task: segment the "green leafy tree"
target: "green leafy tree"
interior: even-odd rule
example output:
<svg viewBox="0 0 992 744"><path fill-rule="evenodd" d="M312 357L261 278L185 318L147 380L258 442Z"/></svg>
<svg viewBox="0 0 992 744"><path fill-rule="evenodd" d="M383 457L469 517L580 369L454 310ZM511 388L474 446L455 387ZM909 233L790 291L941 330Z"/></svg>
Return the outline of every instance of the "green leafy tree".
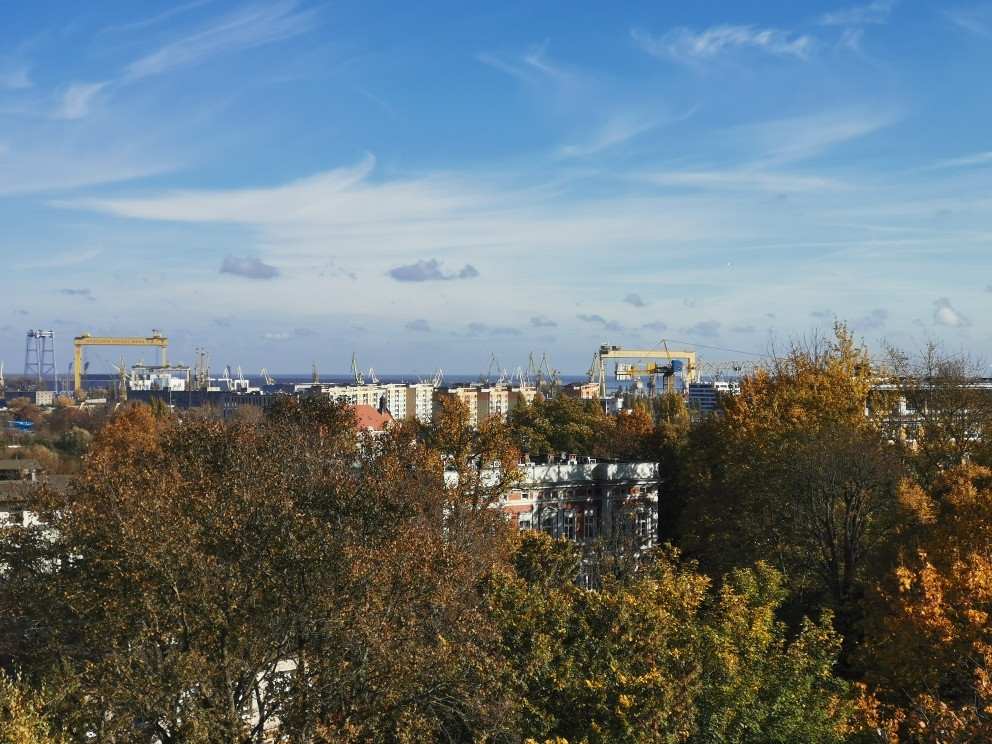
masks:
<svg viewBox="0 0 992 744"><path fill-rule="evenodd" d="M516 407L509 412L508 419L514 438L520 450L534 454L553 454L568 453L580 455L606 455L608 448L607 440L613 431L613 422L606 416L597 400L579 400L560 395L555 398L546 399L538 397L529 405Z"/></svg>
<svg viewBox="0 0 992 744"><path fill-rule="evenodd" d="M615 742L842 742L851 726L846 684L833 674L840 641L828 624L806 623L794 638L775 616L785 595L778 573L765 566L733 572L714 593L707 578L673 552L658 551L636 580L622 583L608 582L597 592L576 585L580 556L571 544L532 531L517 538L512 558L514 574L494 574L487 592L500 618L501 636L510 670L510 683L522 736L536 741Z"/></svg>
<svg viewBox="0 0 992 744"><path fill-rule="evenodd" d="M79 427L74 426L62 434L56 442L56 447L58 451L65 455L72 457L78 457L87 453L90 449L93 438L89 431Z"/></svg>
<svg viewBox="0 0 992 744"><path fill-rule="evenodd" d="M706 436L693 436L694 432L686 402L682 395L666 394L653 400L656 418L654 431L647 445L646 459L657 461L659 465L659 524L661 540L677 544L680 538L679 527L682 512L691 492L691 479L688 466L690 450L708 440Z"/></svg>
<svg viewBox="0 0 992 744"><path fill-rule="evenodd" d="M737 570L726 577L714 602L704 615L702 637L703 677L697 701L696 726L691 741L695 744L822 742L843 742L850 732L853 710L846 683L835 675L834 668L842 639L830 628L828 616L821 625L805 621L798 636L789 643L787 627L775 617L786 595L779 574L762 563L749 570Z"/></svg>
<svg viewBox="0 0 992 744"><path fill-rule="evenodd" d="M684 741L688 737L699 675L699 657L694 651L695 616L703 600L707 579L680 569L672 562L660 561L648 577L635 585L610 587L594 592L576 586L579 558L576 548L564 540L554 540L541 532L527 532L518 539L514 555L515 575L496 575L489 593L499 614L514 699L519 700L519 727L524 736L540 740L561 738L578 743Z"/></svg>

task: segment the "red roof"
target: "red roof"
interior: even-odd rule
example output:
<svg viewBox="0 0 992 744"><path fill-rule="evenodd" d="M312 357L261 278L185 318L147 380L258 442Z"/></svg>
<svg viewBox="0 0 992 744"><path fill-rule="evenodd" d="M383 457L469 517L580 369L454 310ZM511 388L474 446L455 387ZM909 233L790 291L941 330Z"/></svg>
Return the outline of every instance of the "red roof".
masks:
<svg viewBox="0 0 992 744"><path fill-rule="evenodd" d="M367 405L354 405L348 407L355 414L356 426L359 431L365 431L369 430L378 431L384 431L394 420L392 416L388 411L381 412L373 406Z"/></svg>

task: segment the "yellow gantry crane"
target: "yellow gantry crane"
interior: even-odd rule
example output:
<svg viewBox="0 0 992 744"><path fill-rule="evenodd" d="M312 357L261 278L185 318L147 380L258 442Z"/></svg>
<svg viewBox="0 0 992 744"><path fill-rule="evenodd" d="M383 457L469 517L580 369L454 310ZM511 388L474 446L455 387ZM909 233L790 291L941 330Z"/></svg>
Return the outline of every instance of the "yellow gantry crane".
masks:
<svg viewBox="0 0 992 744"><path fill-rule="evenodd" d="M695 351L687 350L670 350L667 346L667 342L663 339L659 346L663 345L664 349L638 350L628 350L621 347L604 344L595 354L589 373L589 382L595 382L597 375L600 388L600 398L606 398L606 359L622 359L635 360L631 364L617 362L615 373L616 379L623 380L645 375L662 375L666 382L666 389L671 389L675 375L681 374L684 381L695 381L698 374ZM665 363L645 362L649 359L665 360Z"/></svg>
<svg viewBox="0 0 992 744"><path fill-rule="evenodd" d="M148 337L98 337L85 333L74 339L74 390L76 394L82 394L82 347L87 346L156 346L161 348L161 366L166 367L166 349L168 341L157 329L152 329L152 335Z"/></svg>

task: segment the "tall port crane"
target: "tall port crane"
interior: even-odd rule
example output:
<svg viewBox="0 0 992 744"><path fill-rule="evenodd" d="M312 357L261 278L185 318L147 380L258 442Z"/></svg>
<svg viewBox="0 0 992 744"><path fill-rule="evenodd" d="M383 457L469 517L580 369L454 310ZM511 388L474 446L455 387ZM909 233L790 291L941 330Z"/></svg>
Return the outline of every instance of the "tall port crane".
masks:
<svg viewBox="0 0 992 744"><path fill-rule="evenodd" d="M369 384L375 385L379 385L379 380L376 374L374 367L370 367L368 377L366 377L358 367L357 354L353 352L351 363L351 372L355 380L355 385L365 385L368 378Z"/></svg>
<svg viewBox="0 0 992 744"><path fill-rule="evenodd" d="M493 352L488 368L481 373L478 380L482 384L492 384L494 370L499 373L497 380L495 384L501 385L505 382L507 375L507 370L501 367L495 353Z"/></svg>
<svg viewBox="0 0 992 744"><path fill-rule="evenodd" d="M630 362L617 362L615 368L615 377L619 380L631 379L646 375L663 375L667 389L672 390L675 376L681 375L684 381L694 381L698 374L695 350L670 350L667 346L667 342L664 338L659 345L664 347L647 350L629 350L615 345L603 344L595 354L589 372L589 382L599 382L599 398L606 398L606 363L608 359L621 360L634 360ZM647 360L665 360L661 364Z"/></svg>
<svg viewBox="0 0 992 744"><path fill-rule="evenodd" d="M160 331L152 328L152 335L148 337L98 337L85 333L74 339L74 368L75 372L74 387L75 394L82 394L82 350L84 346L158 346L161 350L161 367L167 366L166 357L167 338L163 337Z"/></svg>

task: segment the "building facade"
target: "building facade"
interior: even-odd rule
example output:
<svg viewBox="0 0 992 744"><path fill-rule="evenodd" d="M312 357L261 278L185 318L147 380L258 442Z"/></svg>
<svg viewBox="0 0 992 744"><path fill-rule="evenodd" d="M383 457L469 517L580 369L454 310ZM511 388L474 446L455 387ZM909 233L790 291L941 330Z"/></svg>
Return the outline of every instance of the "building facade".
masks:
<svg viewBox="0 0 992 744"><path fill-rule="evenodd" d="M581 544L593 542L605 537L623 536L632 540L640 550L656 545L658 530L658 496L659 474L658 464L651 462L628 462L565 455L560 457L527 457L520 463L521 479L503 498L501 506L519 530L541 530L556 538L564 538Z"/></svg>

